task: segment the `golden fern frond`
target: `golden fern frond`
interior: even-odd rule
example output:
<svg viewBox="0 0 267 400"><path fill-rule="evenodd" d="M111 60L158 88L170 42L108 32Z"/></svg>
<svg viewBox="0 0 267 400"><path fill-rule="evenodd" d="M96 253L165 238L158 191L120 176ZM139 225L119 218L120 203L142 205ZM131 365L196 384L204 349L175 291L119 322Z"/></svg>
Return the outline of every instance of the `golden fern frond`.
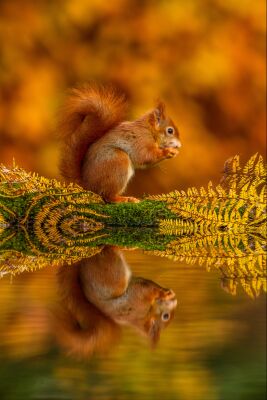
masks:
<svg viewBox="0 0 267 400"><path fill-rule="evenodd" d="M266 278L264 277L255 277L251 278L249 277L238 279L240 278L233 278L223 277L221 280L221 288L232 295L236 295L238 286L240 286L244 290L247 295L253 299L258 298L262 291L266 293Z"/></svg>
<svg viewBox="0 0 267 400"><path fill-rule="evenodd" d="M12 168L8 168L1 164L0 165L0 194L13 197L20 196L24 194L35 193L43 194L61 193L62 195L81 194L86 191L76 184L70 184L66 185L54 179L49 179L41 177L34 173L29 173L18 167L14 164ZM87 200L91 203L104 203L102 198L93 192L86 192Z"/></svg>
<svg viewBox="0 0 267 400"><path fill-rule="evenodd" d="M265 183L266 179L266 167L261 156L254 154L242 169L239 160L239 156L236 156L226 162L224 172L223 184L215 186L210 182L207 188L201 187L200 189L190 188L186 191L176 191L166 194L154 196L150 196L148 200L155 200L164 202L170 210L180 218L184 220L194 221L199 227L193 231L203 234L214 232L227 231L241 234L248 231L263 231L262 227L266 222L266 210L267 192Z"/></svg>
<svg viewBox="0 0 267 400"><path fill-rule="evenodd" d="M229 159L225 162L222 180L223 185L229 188L233 186L237 189L241 188L247 184L252 184L257 187L266 181L267 174L266 171L266 167L262 156L256 153L249 159L242 169L240 165L239 156L235 156Z"/></svg>
<svg viewBox="0 0 267 400"><path fill-rule="evenodd" d="M266 259L265 240L258 237L253 237L246 234L238 235L220 232L206 236L200 234L196 234L192 236L180 237L168 244L164 250L156 250L150 251L147 253L169 258L168 259L184 261L188 264L194 264L205 265L209 270L212 266L222 271L225 275L237 277L246 276L254 277L261 276L266 276Z"/></svg>
<svg viewBox="0 0 267 400"><path fill-rule="evenodd" d="M178 235L176 236L191 235L196 234L198 230L198 226L194 221L186 220L171 219L169 220L161 220L159 224L159 230L160 234L165 235Z"/></svg>
<svg viewBox="0 0 267 400"><path fill-rule="evenodd" d="M63 264L68 264L70 265L80 260L85 257L91 257L98 253L103 249L102 245L97 247L88 247L85 249L83 249L83 254L72 256L74 255L68 254L54 255L48 256L47 254L44 256L40 254L38 255L26 255L18 252L8 251L0 254L0 278L7 274L14 275L27 271L28 272L32 272L36 270L41 269L48 266L59 266Z"/></svg>

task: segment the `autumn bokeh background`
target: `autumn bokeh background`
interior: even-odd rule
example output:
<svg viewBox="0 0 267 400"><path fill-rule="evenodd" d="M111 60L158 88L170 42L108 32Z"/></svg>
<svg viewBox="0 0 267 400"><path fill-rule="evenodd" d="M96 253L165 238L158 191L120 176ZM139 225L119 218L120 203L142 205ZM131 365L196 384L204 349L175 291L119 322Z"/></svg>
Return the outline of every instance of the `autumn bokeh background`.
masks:
<svg viewBox="0 0 267 400"><path fill-rule="evenodd" d="M190 185L198 185L219 177L225 159L237 153L246 159L255 152L265 153L265 0L248 1L220 0L155 1L122 0L106 1L96 0L36 1L2 0L0 6L0 36L1 42L0 77L1 96L0 101L0 162L10 165L14 156L17 164L24 168L49 177L57 177L58 145L55 139L55 129L57 110L68 88L87 81L112 82L125 92L129 100L129 118L135 118L151 107L159 96L167 102L169 112L180 128L183 146L179 157L151 170L139 172L128 190L137 194L165 191Z"/></svg>
<svg viewBox="0 0 267 400"><path fill-rule="evenodd" d="M87 81L112 82L125 92L129 100L129 118L135 118L151 107L156 98L164 99L181 132L183 146L179 156L147 171L139 171L129 187L130 194L157 193L194 185L206 184L209 179L219 180L224 160L237 153L246 159L255 152L265 153L265 53L266 9L265 0L64 0L0 0L0 162L10 166L14 157L19 166L48 177L59 177L57 166L59 155L55 132L57 111L68 88ZM55 267L14 277L12 286L8 275L1 279L0 302L0 353L1 399L62 398L62 391L67 392L66 399L96 398L115 399L124 387L135 398L153 398L206 399L261 399L265 397L266 351L265 299L261 297L253 301L241 294L234 297L220 289L219 278L198 267L189 267L134 253L126 257L136 274L153 280L166 287L172 287L179 297L179 308L176 318L163 335L158 352L144 349L135 338L126 336L123 343L112 357L83 366L57 353L49 326L49 318L57 293Z"/></svg>

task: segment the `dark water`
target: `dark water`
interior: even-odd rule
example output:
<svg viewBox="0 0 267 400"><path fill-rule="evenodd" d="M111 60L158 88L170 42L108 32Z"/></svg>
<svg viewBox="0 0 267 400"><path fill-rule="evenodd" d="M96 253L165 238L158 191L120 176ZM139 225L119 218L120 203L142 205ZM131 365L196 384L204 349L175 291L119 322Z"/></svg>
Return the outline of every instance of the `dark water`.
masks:
<svg viewBox="0 0 267 400"><path fill-rule="evenodd" d="M219 272L215 270L207 272L204 267L188 265L145 254L136 250L124 252L133 274L152 280L175 291L178 303L174 317L167 327L161 331L160 341L154 347L146 336L132 326L123 325L115 339L106 344L88 350L84 341L77 352L73 350L78 340L66 343L60 313L58 315L59 291L58 267L49 267L33 272L25 272L13 277L6 273L0 281L0 322L1 326L0 341L0 399L5 400L52 399L171 399L192 400L265 399L266 359L266 307L264 291L253 300L238 283L236 296L223 289ZM68 266L69 271L76 266Z"/></svg>

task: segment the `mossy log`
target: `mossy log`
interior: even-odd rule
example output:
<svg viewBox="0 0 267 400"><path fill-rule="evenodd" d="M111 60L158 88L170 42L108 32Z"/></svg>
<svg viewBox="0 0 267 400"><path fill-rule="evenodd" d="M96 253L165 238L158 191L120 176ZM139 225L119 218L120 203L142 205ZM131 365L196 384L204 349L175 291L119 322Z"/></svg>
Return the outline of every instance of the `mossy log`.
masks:
<svg viewBox="0 0 267 400"><path fill-rule="evenodd" d="M64 185L55 180L50 180L27 173L15 166L10 169L0 166L0 258L6 262L10 254L23 254L29 258L48 261L59 260L71 262L84 257L88 257L101 249L105 245L112 245L141 248L160 256L164 256L174 259L184 259L187 263L204 262L209 267L214 264L220 267L225 261L231 273L239 272L261 274L266 270L266 171L262 158L254 155L242 169L237 156L226 163L223 185L213 186L210 182L206 188L190 188L186 191L178 191L157 196L151 196L138 203L126 203L106 204L101 197L93 193L85 191L77 185Z"/></svg>

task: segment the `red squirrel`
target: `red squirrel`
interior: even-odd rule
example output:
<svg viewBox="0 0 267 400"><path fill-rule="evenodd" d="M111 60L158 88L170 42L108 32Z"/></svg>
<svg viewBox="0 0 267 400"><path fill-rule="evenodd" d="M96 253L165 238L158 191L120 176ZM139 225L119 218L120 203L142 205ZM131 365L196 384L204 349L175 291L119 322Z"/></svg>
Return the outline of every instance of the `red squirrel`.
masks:
<svg viewBox="0 0 267 400"><path fill-rule="evenodd" d="M152 281L141 277L133 276L129 267L120 249L114 246L105 246L101 252L90 258L86 258L70 266L63 265L58 272L58 283L62 310L58 313L55 331L59 342L68 352L80 357L86 357L94 353L100 353L108 351L119 338L121 325L128 325L133 327L142 334L149 338L154 346L159 339L161 331L169 324L173 317L177 302L175 294L171 289L164 288Z"/></svg>
<svg viewBox="0 0 267 400"><path fill-rule="evenodd" d="M63 143L62 155L60 165L62 175L66 181L77 183L86 189L94 192L102 196L106 202L137 202L137 198L121 196L134 173L135 169L148 167L156 164L166 159L176 156L181 145L179 137L179 132L174 123L165 113L165 106L163 102L159 102L153 110L148 112L138 119L132 122L124 121L124 113L126 102L123 96L118 94L113 88L94 85L89 85L81 88L72 90L63 107L59 125L59 135Z"/></svg>

